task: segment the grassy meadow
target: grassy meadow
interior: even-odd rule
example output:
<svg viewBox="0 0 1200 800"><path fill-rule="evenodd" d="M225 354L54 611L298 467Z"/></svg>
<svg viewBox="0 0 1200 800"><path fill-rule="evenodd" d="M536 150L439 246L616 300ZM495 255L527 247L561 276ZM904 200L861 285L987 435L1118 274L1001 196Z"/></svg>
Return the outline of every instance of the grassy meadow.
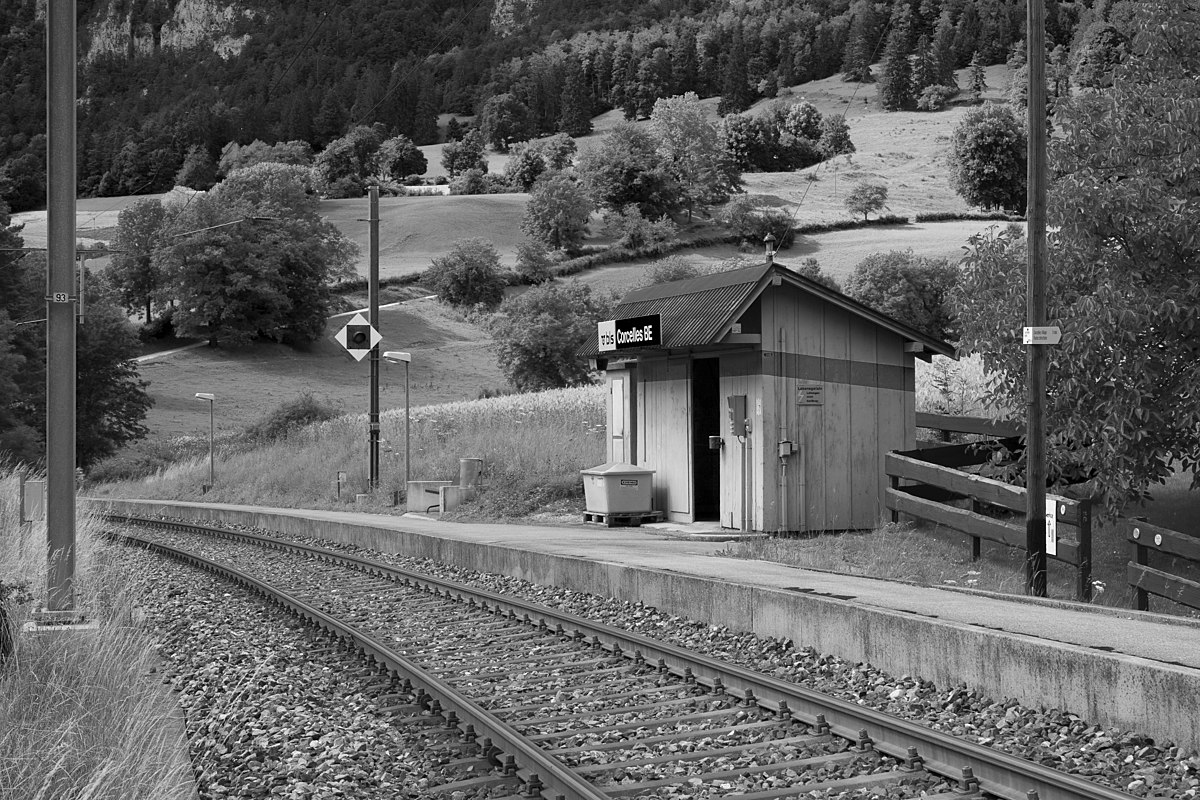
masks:
<svg viewBox="0 0 1200 800"><path fill-rule="evenodd" d="M409 448L412 480L458 480L460 458L483 458L485 483L505 489L490 501L492 513L500 517L520 517L549 501L572 498L581 492L580 470L605 461L605 418L603 386L574 388L414 407L410 417ZM216 486L205 495L200 490L208 475L206 437L194 437L193 455L144 479L103 484L90 491L94 496L157 498L315 508L345 508L367 489L367 414L351 414L295 430L270 443L246 448L243 437L235 433L219 439L215 466ZM390 506L392 493L404 489L405 415L403 408L391 408L381 413L381 484L370 505L377 508ZM338 499L337 473L347 474Z"/></svg>
<svg viewBox="0 0 1200 800"><path fill-rule="evenodd" d="M77 533L78 607L88 609L100 630L13 636L13 653L0 660L0 780L0 800L121 800L134 797L179 800L192 796L190 764L181 756L180 727L163 723L177 712L169 692L153 689L158 656L150 639L134 622L138 586L128 573L112 567L119 554L99 540L97 522L81 513ZM18 479L15 472L0 465L0 599L15 630L31 619L31 613L45 586L45 522L22 526L18 516Z"/></svg>

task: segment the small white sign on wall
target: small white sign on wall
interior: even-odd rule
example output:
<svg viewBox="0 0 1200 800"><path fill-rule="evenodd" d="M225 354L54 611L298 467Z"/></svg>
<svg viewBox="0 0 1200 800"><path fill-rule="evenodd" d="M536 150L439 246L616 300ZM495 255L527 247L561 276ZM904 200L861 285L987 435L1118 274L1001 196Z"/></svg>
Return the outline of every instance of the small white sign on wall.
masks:
<svg viewBox="0 0 1200 800"><path fill-rule="evenodd" d="M625 404L624 379L616 379L611 382L612 418L612 427L610 433L611 438L620 438L625 436Z"/></svg>
<svg viewBox="0 0 1200 800"><path fill-rule="evenodd" d="M1046 533L1045 550L1047 555L1057 555L1057 499L1050 497L1046 497L1045 502L1045 529Z"/></svg>

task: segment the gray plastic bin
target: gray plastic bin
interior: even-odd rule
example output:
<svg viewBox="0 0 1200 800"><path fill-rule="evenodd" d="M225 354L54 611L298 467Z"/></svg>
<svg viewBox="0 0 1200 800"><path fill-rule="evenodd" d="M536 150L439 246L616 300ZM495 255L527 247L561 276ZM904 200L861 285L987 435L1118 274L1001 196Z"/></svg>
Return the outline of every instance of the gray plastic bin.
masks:
<svg viewBox="0 0 1200 800"><path fill-rule="evenodd" d="M611 462L581 471L584 483L586 511L600 514L611 514L648 512L652 510L653 496L653 475L655 470L624 463Z"/></svg>

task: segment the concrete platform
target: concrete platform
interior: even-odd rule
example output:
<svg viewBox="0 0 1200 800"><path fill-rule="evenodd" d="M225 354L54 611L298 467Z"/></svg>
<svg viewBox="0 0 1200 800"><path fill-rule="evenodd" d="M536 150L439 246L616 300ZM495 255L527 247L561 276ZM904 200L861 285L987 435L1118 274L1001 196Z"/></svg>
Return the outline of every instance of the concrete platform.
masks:
<svg viewBox="0 0 1200 800"><path fill-rule="evenodd" d="M92 501L96 510L238 523L357 544L386 552L428 557L464 567L656 606L662 611L767 636L783 637L851 661L865 661L895 674L918 675L944 687L964 683L996 699L1017 698L1026 704L1066 709L1090 721L1132 730L1194 750L1200 749L1200 622L1164 615L958 589L914 585L717 556L732 534L711 527L694 530L664 523L631 528L450 523L415 514L397 515L152 501Z"/></svg>

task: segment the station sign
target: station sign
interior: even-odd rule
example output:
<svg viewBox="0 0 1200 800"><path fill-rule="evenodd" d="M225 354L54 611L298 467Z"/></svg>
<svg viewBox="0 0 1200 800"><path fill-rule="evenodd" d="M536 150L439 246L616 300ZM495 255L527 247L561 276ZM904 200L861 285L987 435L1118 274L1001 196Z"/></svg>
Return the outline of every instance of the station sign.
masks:
<svg viewBox="0 0 1200 800"><path fill-rule="evenodd" d="M655 314L638 317L598 322L599 352L608 352L622 349L658 346L662 344L660 315Z"/></svg>

